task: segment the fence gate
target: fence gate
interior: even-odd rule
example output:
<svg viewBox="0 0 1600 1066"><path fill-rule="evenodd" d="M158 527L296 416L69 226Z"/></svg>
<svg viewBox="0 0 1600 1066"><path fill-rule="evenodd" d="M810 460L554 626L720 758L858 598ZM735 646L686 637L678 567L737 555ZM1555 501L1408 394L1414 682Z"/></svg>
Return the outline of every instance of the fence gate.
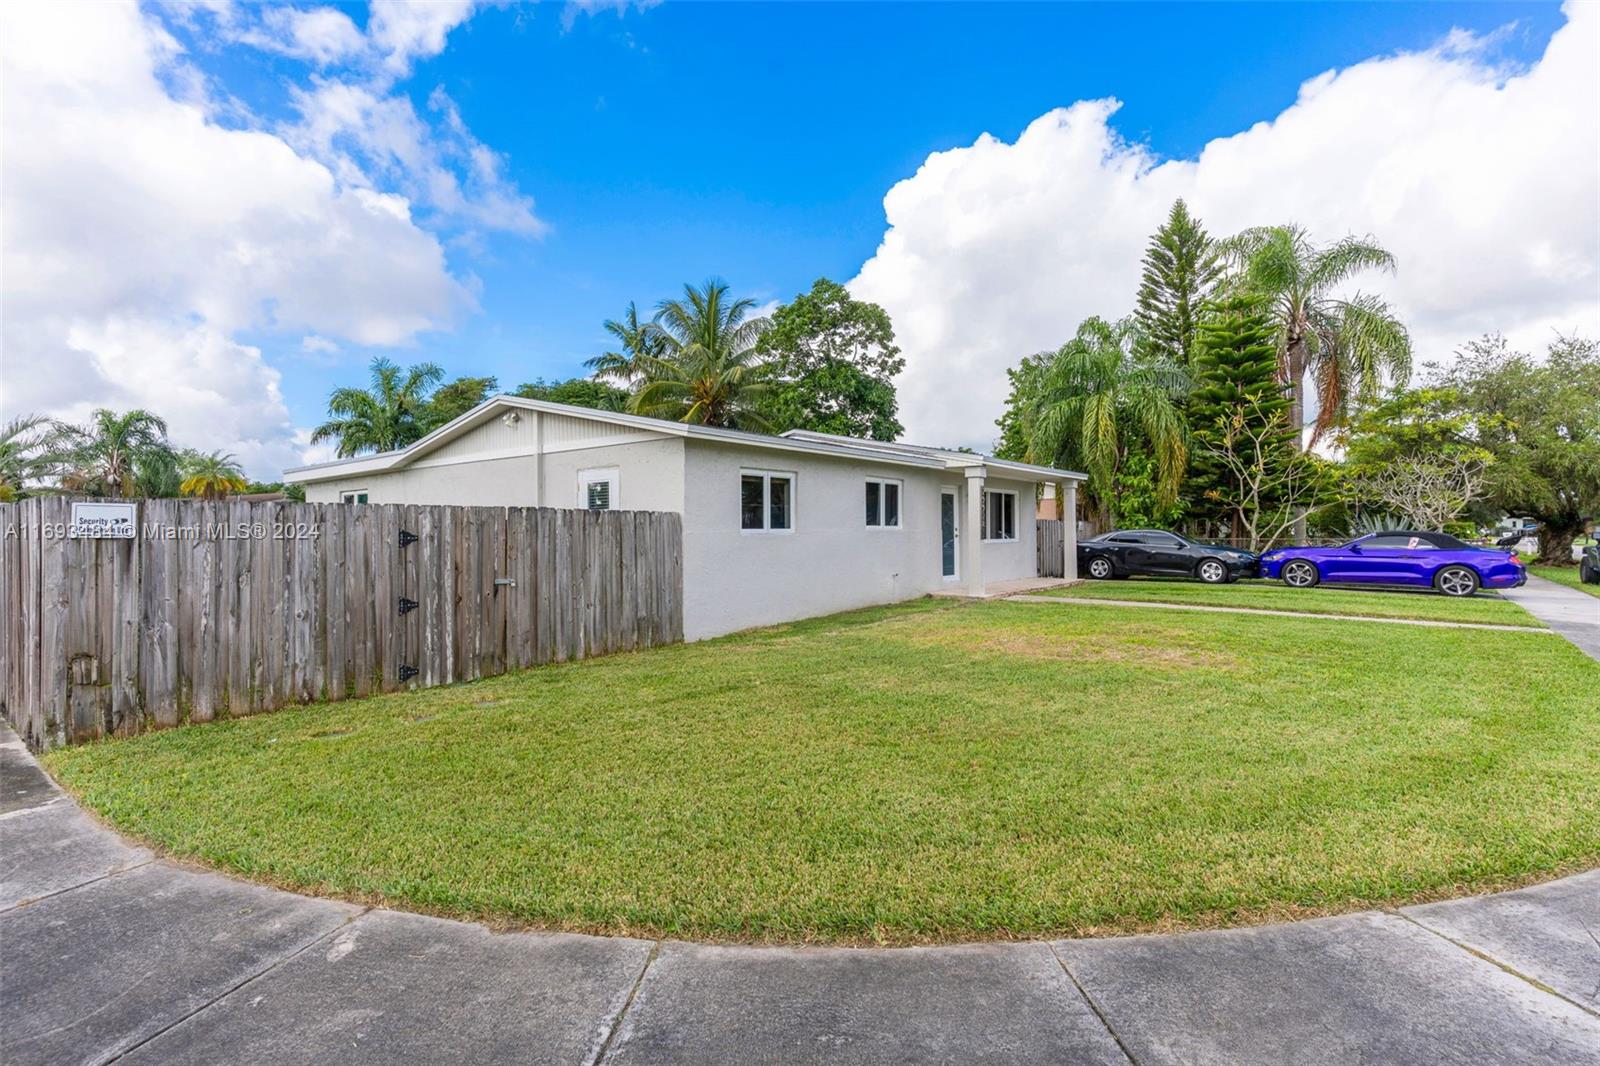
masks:
<svg viewBox="0 0 1600 1066"><path fill-rule="evenodd" d="M1044 578L1064 578L1063 561L1063 540L1064 532L1061 520L1037 519L1036 524L1036 564L1037 576Z"/></svg>

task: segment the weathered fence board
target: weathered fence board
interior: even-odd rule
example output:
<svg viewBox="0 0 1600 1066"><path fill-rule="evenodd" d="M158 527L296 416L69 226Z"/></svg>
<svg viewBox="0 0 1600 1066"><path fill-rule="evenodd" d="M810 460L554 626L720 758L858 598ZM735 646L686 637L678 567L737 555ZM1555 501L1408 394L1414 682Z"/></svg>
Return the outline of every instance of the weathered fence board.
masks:
<svg viewBox="0 0 1600 1066"><path fill-rule="evenodd" d="M1037 519L1036 526L1037 576L1048 578L1064 578L1063 563L1063 526L1060 520Z"/></svg>
<svg viewBox="0 0 1600 1066"><path fill-rule="evenodd" d="M0 712L34 748L277 709L282 706L469 680L520 668L682 640L682 530L677 514L516 508L270 503L153 500L140 502L136 540L71 538L71 500L47 496L0 506ZM418 538L402 549L401 530Z"/></svg>

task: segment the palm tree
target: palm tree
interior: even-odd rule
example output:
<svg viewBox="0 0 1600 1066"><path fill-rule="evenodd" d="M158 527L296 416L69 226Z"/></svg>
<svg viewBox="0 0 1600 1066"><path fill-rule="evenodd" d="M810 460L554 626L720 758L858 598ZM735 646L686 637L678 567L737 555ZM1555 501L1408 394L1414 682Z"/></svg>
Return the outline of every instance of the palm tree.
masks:
<svg viewBox="0 0 1600 1066"><path fill-rule="evenodd" d="M248 483L240 466L232 454L217 451L209 453L187 453L179 465L183 476L180 488L182 495L214 500L245 491Z"/></svg>
<svg viewBox="0 0 1600 1066"><path fill-rule="evenodd" d="M0 503L15 500L33 486L57 475L65 457L60 426L51 419L38 415L17 416L0 427Z"/></svg>
<svg viewBox="0 0 1600 1066"><path fill-rule="evenodd" d="M311 443L336 438L339 458L350 457L366 451L392 451L410 444L424 435L422 418L430 389L443 378L443 370L434 363L424 363L402 369L386 358L375 358L371 364L371 389L345 387L337 389L329 396L328 413L332 417L312 432Z"/></svg>
<svg viewBox="0 0 1600 1066"><path fill-rule="evenodd" d="M584 363L597 379L610 379L632 384L642 373L641 359L661 357L665 349L664 335L654 323L640 320L636 304L630 301L622 321L608 320L603 323L603 328L618 340L622 351L608 351Z"/></svg>
<svg viewBox="0 0 1600 1066"><path fill-rule="evenodd" d="M1159 500L1168 507L1176 500L1187 460L1184 424L1178 403L1190 388L1187 376L1172 361L1138 357L1138 332L1129 318L1112 325L1095 316L1082 322L1074 338L1055 352L1035 356L1044 369L1038 393L1021 413L1027 448L1026 461L1086 470L1091 476L1092 498L1109 523L1115 524L1119 479L1135 435L1142 436L1155 458Z"/></svg>
<svg viewBox="0 0 1600 1066"><path fill-rule="evenodd" d="M651 327L660 337L663 351L658 355L643 355L637 359L641 380L628 405L635 412L696 424L762 430L768 427L758 408L768 390L773 366L757 352L756 345L769 324L765 318L747 319L755 301L747 298L729 299L727 283L711 278L701 288L685 285L683 298L662 301Z"/></svg>
<svg viewBox="0 0 1600 1066"><path fill-rule="evenodd" d="M141 492L140 473L163 468L172 453L166 441L167 425L163 419L144 409L133 409L120 414L104 408L94 411L87 427L67 427L63 434L70 447L62 487L70 490L117 498Z"/></svg>
<svg viewBox="0 0 1600 1066"><path fill-rule="evenodd" d="M1347 237L1323 248L1312 244L1304 228L1292 225L1251 228L1222 243L1235 268L1235 283L1269 296L1278 322L1279 377L1291 402L1290 416L1297 442L1305 421L1303 389L1308 372L1317 395L1318 411L1311 439L1312 443L1347 416L1352 398L1364 403L1375 399L1385 374L1398 381L1410 377L1411 347L1407 331L1380 297L1359 293L1344 299L1333 294L1358 274L1370 270L1394 271L1395 257L1369 238Z"/></svg>

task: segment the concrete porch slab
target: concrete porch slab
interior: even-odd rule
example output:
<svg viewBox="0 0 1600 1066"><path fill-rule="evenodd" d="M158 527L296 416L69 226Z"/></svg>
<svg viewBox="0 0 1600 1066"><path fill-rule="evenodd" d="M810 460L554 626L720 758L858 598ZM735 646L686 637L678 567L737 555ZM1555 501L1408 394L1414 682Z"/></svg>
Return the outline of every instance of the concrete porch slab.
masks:
<svg viewBox="0 0 1600 1066"><path fill-rule="evenodd" d="M965 584L954 583L948 588L931 594L937 597L967 599L994 599L1080 584L1081 580L1069 580L1058 578L1031 578L1027 579L1015 579L985 584L982 597L973 597Z"/></svg>
<svg viewBox="0 0 1600 1066"><path fill-rule="evenodd" d="M1398 915L1369 912L1294 924L1163 937L1057 942L1057 951L1138 1063L1239 1064L1415 1063L1513 1066L1592 1066L1600 1063L1600 1017L1551 996L1491 962L1476 957Z"/></svg>
<svg viewBox="0 0 1600 1066"><path fill-rule="evenodd" d="M124 1060L129 1064L208 1064L223 1060L250 1064L329 1063L592 1063L623 1009L652 949L651 942L562 935L496 934L478 926L392 911L374 911L138 1049Z"/></svg>
<svg viewBox="0 0 1600 1066"><path fill-rule="evenodd" d="M1126 1064L1127 1060L1044 944L1000 944L908 949L807 949L713 946L666 942L646 975L605 1062L627 1063L1011 1063Z"/></svg>

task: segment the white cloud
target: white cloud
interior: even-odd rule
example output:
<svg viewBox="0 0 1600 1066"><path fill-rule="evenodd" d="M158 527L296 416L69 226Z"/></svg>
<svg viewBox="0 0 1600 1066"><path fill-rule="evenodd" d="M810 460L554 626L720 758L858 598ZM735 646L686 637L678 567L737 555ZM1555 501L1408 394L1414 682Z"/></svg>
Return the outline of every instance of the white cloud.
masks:
<svg viewBox="0 0 1600 1066"><path fill-rule="evenodd" d="M260 27L239 31L234 37L241 42L322 65L344 62L360 56L368 50L368 39L345 12L329 7L302 9L291 7L269 7L262 11Z"/></svg>
<svg viewBox="0 0 1600 1066"><path fill-rule="evenodd" d="M432 57L443 50L449 32L470 17L474 6L471 0L373 0L370 6L369 33L385 56L384 65L392 73L401 74L408 72L414 59Z"/></svg>
<svg viewBox="0 0 1600 1066"><path fill-rule="evenodd" d="M235 451L261 475L297 458L276 372L234 334L245 329L285 330L367 345L395 345L447 322L471 297L449 273L439 241L413 223L406 198L374 188L350 186L270 132L216 126L204 101L174 99L158 75L178 51L172 37L132 5L105 5L86 20L70 5L8 5L0 17L0 55L6 88L3 117L4 351L0 408L73 416L99 405L147 404L166 417L181 443Z"/></svg>
<svg viewBox="0 0 1600 1066"><path fill-rule="evenodd" d="M900 380L903 415L911 439L987 445L1006 393L1005 369L1028 353L1057 346L1089 315L1117 316L1130 311L1144 243L1176 197L1184 196L1214 234L1254 225L1298 221L1320 239L1371 233L1399 258L1398 274L1362 279L1362 287L1388 296L1412 328L1420 361L1442 358L1474 335L1497 329L1539 350L1555 329L1600 329L1600 6L1568 4L1567 22L1532 69L1511 73L1491 62L1483 40L1457 32L1432 51L1378 58L1306 81L1295 103L1276 118L1207 144L1197 159L1164 161L1118 137L1111 123L1116 101L1083 101L1037 118L1013 144L986 135L971 146L932 155L884 198L889 230L850 288L889 309L909 366Z"/></svg>

